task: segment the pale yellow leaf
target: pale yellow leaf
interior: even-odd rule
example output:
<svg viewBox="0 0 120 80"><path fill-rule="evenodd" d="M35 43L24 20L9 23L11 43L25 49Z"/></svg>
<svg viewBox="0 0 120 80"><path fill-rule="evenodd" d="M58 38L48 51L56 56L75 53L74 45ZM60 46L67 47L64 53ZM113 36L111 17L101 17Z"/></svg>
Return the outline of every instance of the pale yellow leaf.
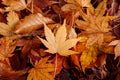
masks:
<svg viewBox="0 0 120 80"><path fill-rule="evenodd" d="M56 48L55 39L55 37L51 30L46 26L48 25L44 25L45 27L43 28L45 28L44 32L45 30L45 35L47 40L50 45L55 47ZM56 50L56 49L55 49L55 50Z"/></svg>
<svg viewBox="0 0 120 80"><path fill-rule="evenodd" d="M76 38L77 39L69 39L63 42L62 44L57 47L59 47L58 51L67 50L71 48L76 45L76 43L80 40Z"/></svg>
<svg viewBox="0 0 120 80"><path fill-rule="evenodd" d="M77 33L76 33L74 28L71 28L69 32L69 39L76 38L77 38Z"/></svg>
<svg viewBox="0 0 120 80"><path fill-rule="evenodd" d="M120 43L118 43L115 48L114 51L115 56L114 59L115 59L120 56Z"/></svg>
<svg viewBox="0 0 120 80"><path fill-rule="evenodd" d="M64 21L63 25L59 27L55 36L56 36L55 39L57 46L58 47L62 44L63 46L63 42L65 42L67 34L66 27L66 21Z"/></svg>
<svg viewBox="0 0 120 80"><path fill-rule="evenodd" d="M8 28L9 26L8 25L4 23L0 23L0 34L6 36L10 35L9 34L9 30Z"/></svg>
<svg viewBox="0 0 120 80"><path fill-rule="evenodd" d="M57 52L56 47L55 46L51 46L47 41L39 37L38 37L41 41L41 42L49 49L45 51L53 54Z"/></svg>
<svg viewBox="0 0 120 80"><path fill-rule="evenodd" d="M115 59L120 56L120 40L115 40L111 42L110 41L109 46L115 46L114 51L115 56L114 59Z"/></svg>
<svg viewBox="0 0 120 80"><path fill-rule="evenodd" d="M15 26L19 20L19 18L17 14L13 11L10 11L7 15L7 24L0 22L0 34L2 34L4 36L12 36L13 34L13 30Z"/></svg>
<svg viewBox="0 0 120 80"><path fill-rule="evenodd" d="M118 44L120 41L120 40L115 40L109 43L110 47L112 44L113 46Z"/></svg>
<svg viewBox="0 0 120 80"><path fill-rule="evenodd" d="M46 27L48 26L45 26L45 36L47 40L45 40L41 38L39 38L42 42L48 49L47 52L54 54L57 53L63 56L65 56L73 54L74 53L75 54L77 53L71 50L68 50L73 47L74 47L79 40L78 38L68 39L66 39L67 34L66 30L66 26L64 25L66 25L65 20L63 24L63 25L59 27L57 31L55 36L54 35L50 29ZM55 39L53 38L55 37ZM54 39L51 39L52 38Z"/></svg>
<svg viewBox="0 0 120 80"><path fill-rule="evenodd" d="M18 16L15 12L12 11L11 10L7 16L7 23L13 31L14 27L17 23L19 21L19 17Z"/></svg>

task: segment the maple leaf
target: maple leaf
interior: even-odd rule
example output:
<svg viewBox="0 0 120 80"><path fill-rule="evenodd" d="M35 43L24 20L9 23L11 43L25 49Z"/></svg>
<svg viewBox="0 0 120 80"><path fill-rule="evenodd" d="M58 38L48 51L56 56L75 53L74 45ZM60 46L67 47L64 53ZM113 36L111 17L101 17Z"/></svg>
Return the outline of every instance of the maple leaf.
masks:
<svg viewBox="0 0 120 80"><path fill-rule="evenodd" d="M7 15L7 24L0 22L0 34L2 34L4 36L12 36L13 35L13 31L15 26L19 20L19 18L17 14L13 11L10 11Z"/></svg>
<svg viewBox="0 0 120 80"><path fill-rule="evenodd" d="M97 58L97 51L95 47L89 47L88 50L85 50L83 51L81 57L80 55L80 60L83 71L85 70L85 68L89 67L93 64L94 64Z"/></svg>
<svg viewBox="0 0 120 80"><path fill-rule="evenodd" d="M41 42L49 49L45 51L50 53L54 54L57 53L63 56L66 56L77 53L77 52L70 50L69 49L76 45L76 44L79 40L80 39L76 38L66 40L66 38L67 34L65 24L66 26L65 20L63 24L63 25L59 27L59 29L57 31L55 37L54 35L50 29L45 25L44 24L45 28L45 34L47 41L43 39L38 37L41 41Z"/></svg>
<svg viewBox="0 0 120 80"><path fill-rule="evenodd" d="M9 6L5 8L5 11L13 11L11 10L19 11L24 9L27 8L27 4L25 0L2 0L2 3L7 6ZM29 4L31 0L27 0L28 2Z"/></svg>
<svg viewBox="0 0 120 80"><path fill-rule="evenodd" d="M7 59L13 55L14 54L12 54L16 47L15 45L15 41L14 41L8 37L5 37L0 39L0 45L1 43L0 48L0 60L3 61Z"/></svg>
<svg viewBox="0 0 120 80"><path fill-rule="evenodd" d="M47 24L49 23L53 23L55 22L51 19L47 17L45 17L40 13L36 13L38 14L32 14L28 16L27 16L15 26L15 28L14 33L19 34L21 34L31 32L36 30L42 27L43 23L43 22Z"/></svg>
<svg viewBox="0 0 120 80"><path fill-rule="evenodd" d="M64 4L66 5L62 6L62 10L65 11L78 10L82 8L80 7L89 7L90 1L92 0L66 0L64 1L68 3L69 4Z"/></svg>
<svg viewBox="0 0 120 80"><path fill-rule="evenodd" d="M86 45L89 46L95 44L93 43L98 43L99 45L99 46L103 43L104 39L104 37L105 33L109 32L110 28L111 29L108 23L108 21L109 21L115 18L115 16L104 16L106 8L106 0L104 0L97 6L98 7L94 9L94 8L91 4L87 9L87 13L88 14L84 13L81 15L83 19L84 20L82 20L77 19L76 22L77 26L78 24L78 28L84 30L81 34L89 37L88 38Z"/></svg>
<svg viewBox="0 0 120 80"><path fill-rule="evenodd" d="M111 42L110 42L109 46L115 46L114 51L115 56L114 59L115 59L120 56L120 40L115 40Z"/></svg>
<svg viewBox="0 0 120 80"><path fill-rule="evenodd" d="M46 58L42 58L40 61L39 59L39 63L37 60L34 66L34 68L30 69L29 74L27 78L27 80L54 80L54 76L50 73L54 72L54 64L46 62L48 61L48 57L44 57Z"/></svg>

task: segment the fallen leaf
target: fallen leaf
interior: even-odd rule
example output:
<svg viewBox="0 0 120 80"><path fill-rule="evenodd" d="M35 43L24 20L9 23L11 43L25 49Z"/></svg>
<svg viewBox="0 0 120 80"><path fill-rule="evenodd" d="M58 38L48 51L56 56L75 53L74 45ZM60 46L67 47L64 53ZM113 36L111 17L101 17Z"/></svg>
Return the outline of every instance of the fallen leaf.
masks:
<svg viewBox="0 0 120 80"><path fill-rule="evenodd" d="M51 73L55 72L54 71L54 64L46 62L48 61L48 57L44 58L43 57L40 61L39 59L39 63L37 60L34 66L34 68L30 69L29 74L27 78L27 80L54 80L54 77Z"/></svg>
<svg viewBox="0 0 120 80"><path fill-rule="evenodd" d="M15 41L14 41L8 37L7 37L0 39L0 45L1 43L0 48L0 60L3 61L7 59L13 55L12 53L14 52L15 48L16 48Z"/></svg>
<svg viewBox="0 0 120 80"><path fill-rule="evenodd" d="M5 11L13 11L11 10L19 11L24 9L27 8L27 4L25 0L2 0L2 3L7 6L5 9Z"/></svg>
<svg viewBox="0 0 120 80"><path fill-rule="evenodd" d="M57 53L63 56L67 56L72 54L76 54L77 52L70 50L69 49L76 45L76 44L79 40L80 39L76 38L66 40L66 38L67 34L65 25L66 25L65 21L64 20L64 24L58 28L58 29L55 36L54 35L50 29L45 25L44 24L45 28L45 34L47 41L43 39L38 37L41 41L41 42L49 49L45 51L53 54Z"/></svg>
<svg viewBox="0 0 120 80"><path fill-rule="evenodd" d="M97 52L95 48L96 47L89 47L89 49L88 50L84 50L82 53L80 57L80 60L83 71L85 70L85 68L89 67L93 64L95 64L97 57Z"/></svg>
<svg viewBox="0 0 120 80"><path fill-rule="evenodd" d="M46 24L50 23L54 23L55 22L51 19L47 17L45 17L40 13L36 13L38 14L32 14L28 16L27 16L15 26L15 28L14 33L18 34L22 34L34 31L42 27L43 23L47 23Z"/></svg>
<svg viewBox="0 0 120 80"><path fill-rule="evenodd" d="M17 14L13 11L10 11L7 15L7 24L0 22L0 34L2 34L4 36L12 36L13 35L13 31L15 26L19 20L19 18Z"/></svg>
<svg viewBox="0 0 120 80"><path fill-rule="evenodd" d="M2 77L9 78L9 80L15 80L19 78L20 76L24 75L27 71L27 69L17 71L13 70L12 69L9 63L5 60L3 61L1 61L0 64L0 76L1 74L0 80L1 78Z"/></svg>
<svg viewBox="0 0 120 80"><path fill-rule="evenodd" d="M106 58L107 58L106 54L103 54L99 55L96 61L96 65L99 67L100 67L106 64Z"/></svg>
<svg viewBox="0 0 120 80"><path fill-rule="evenodd" d="M77 38L77 33L76 33L74 28L71 28L69 32L69 37L70 39L75 38Z"/></svg>
<svg viewBox="0 0 120 80"><path fill-rule="evenodd" d="M115 59L120 56L120 40L116 40L112 41L109 45L110 46L115 46L114 51L115 56L114 59Z"/></svg>
<svg viewBox="0 0 120 80"><path fill-rule="evenodd" d="M88 46L92 45L96 43L100 46L101 46L104 40L104 37L105 33L109 32L110 29L111 31L111 29L108 22L109 21L115 18L115 16L104 16L106 8L106 0L104 0L96 7L98 8L94 8L91 4L87 9L87 13L85 13L81 14L81 15L83 19L84 20L78 19L76 21L77 27L82 30L85 30L80 33L80 34L88 37L88 39L86 45L87 46Z"/></svg>

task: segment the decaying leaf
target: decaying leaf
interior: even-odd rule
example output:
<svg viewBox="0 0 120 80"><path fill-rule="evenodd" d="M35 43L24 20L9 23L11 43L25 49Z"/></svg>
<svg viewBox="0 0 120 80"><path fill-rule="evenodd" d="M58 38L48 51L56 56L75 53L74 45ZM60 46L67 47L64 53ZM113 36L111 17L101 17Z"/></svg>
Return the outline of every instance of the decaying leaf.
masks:
<svg viewBox="0 0 120 80"><path fill-rule="evenodd" d="M46 24L50 23L54 23L53 20L47 17L45 17L40 13L36 13L38 14L32 14L26 17L16 25L14 33L15 32L17 34L22 34L34 31L42 27L43 23L47 23Z"/></svg>
<svg viewBox="0 0 120 80"><path fill-rule="evenodd" d="M97 58L97 49L96 51L95 47L89 47L89 49L82 52L82 55L80 56L80 60L83 71L85 70L85 68L89 67L95 63Z"/></svg>
<svg viewBox="0 0 120 80"><path fill-rule="evenodd" d="M61 25L57 31L55 37L54 35L50 29L45 25L44 24L45 28L45 34L47 41L41 38L39 38L42 42L42 43L49 49L45 51L50 53L54 54L57 53L63 56L67 56L72 54L76 54L77 52L70 50L69 49L76 45L76 44L79 40L80 39L76 38L66 40L67 33L66 30L66 24L64 20L64 24L62 26Z"/></svg>
<svg viewBox="0 0 120 80"><path fill-rule="evenodd" d="M34 68L30 69L29 74L27 78L27 80L54 80L54 77L52 73L54 72L54 64L48 62L48 58L49 57L43 58L38 62L37 60L34 66Z"/></svg>
<svg viewBox="0 0 120 80"><path fill-rule="evenodd" d="M104 41L104 37L105 33L109 32L110 28L111 29L108 23L108 21L109 21L115 18L115 16L104 16L106 8L106 0L104 0L97 6L98 7L94 9L94 8L91 4L87 9L87 13L88 14L84 13L81 15L83 19L83 20L78 19L77 21L76 19L76 23L78 26L78 28L84 30L81 34L87 36L88 36L87 44L86 44L87 46L92 45L97 42L100 46L103 42Z"/></svg>
<svg viewBox="0 0 120 80"><path fill-rule="evenodd" d="M27 71L27 69L17 71L13 70L12 69L9 63L5 60L4 61L0 61L0 77L1 75L0 80L2 80L2 77L7 78L10 80L15 80L19 78L20 76L24 75Z"/></svg>
<svg viewBox="0 0 120 80"><path fill-rule="evenodd" d="M17 14L13 11L10 11L7 15L7 24L0 22L0 34L2 34L4 36L12 36L13 35L13 31L15 26L19 20L19 18Z"/></svg>

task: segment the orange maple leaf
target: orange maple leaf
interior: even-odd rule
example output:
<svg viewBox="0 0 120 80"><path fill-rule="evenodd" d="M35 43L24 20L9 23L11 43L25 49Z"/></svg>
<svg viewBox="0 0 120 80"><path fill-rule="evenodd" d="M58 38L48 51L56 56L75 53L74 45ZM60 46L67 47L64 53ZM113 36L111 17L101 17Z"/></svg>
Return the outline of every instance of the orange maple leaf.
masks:
<svg viewBox="0 0 120 80"><path fill-rule="evenodd" d="M27 80L54 80L54 75L51 74L54 72L54 64L48 62L48 57L44 57L46 58L41 58L43 59L39 60L39 63L37 60L34 66L34 68L30 69L29 74L27 78Z"/></svg>

